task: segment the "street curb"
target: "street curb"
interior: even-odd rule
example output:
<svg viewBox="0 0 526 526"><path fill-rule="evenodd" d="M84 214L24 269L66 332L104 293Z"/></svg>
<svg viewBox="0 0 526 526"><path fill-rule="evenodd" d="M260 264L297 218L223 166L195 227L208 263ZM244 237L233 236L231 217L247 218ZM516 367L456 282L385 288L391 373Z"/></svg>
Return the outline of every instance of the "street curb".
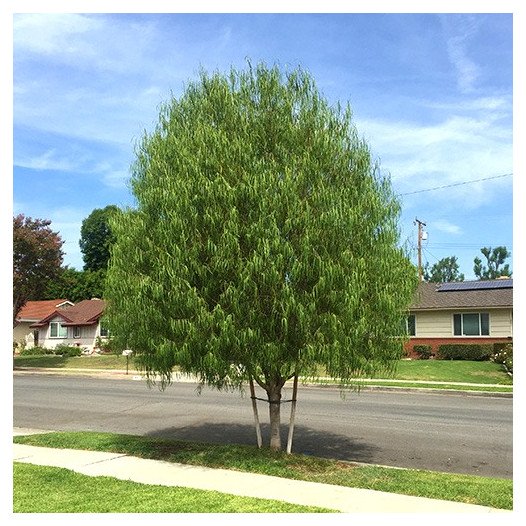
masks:
<svg viewBox="0 0 526 526"><path fill-rule="evenodd" d="M143 376L136 374L128 374L124 371L118 370L106 370L70 369L40 368L35 368L27 367L21 368L13 367L13 373L20 374L55 374L63 376L78 376L83 377L106 378L139 381L146 380ZM474 396L508 398L513 398L513 392L502 392L452 389L443 389L428 387L409 387L365 385L360 387L359 391L397 392L401 393L426 392L430 394L445 394L461 396ZM307 383L301 383L302 387L326 389L340 389L339 385L329 384ZM197 381L186 376L181 375L173 380L175 382L198 383Z"/></svg>

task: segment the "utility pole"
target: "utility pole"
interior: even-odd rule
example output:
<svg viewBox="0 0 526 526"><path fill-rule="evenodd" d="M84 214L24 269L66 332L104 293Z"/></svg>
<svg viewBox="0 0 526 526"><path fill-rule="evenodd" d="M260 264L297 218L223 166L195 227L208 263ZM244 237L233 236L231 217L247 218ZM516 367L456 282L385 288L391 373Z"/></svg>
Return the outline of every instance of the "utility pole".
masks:
<svg viewBox="0 0 526 526"><path fill-rule="evenodd" d="M416 218L414 224L418 224L418 275L419 281L423 281L422 262L422 246L423 230L423 226L426 226L426 223L423 222Z"/></svg>

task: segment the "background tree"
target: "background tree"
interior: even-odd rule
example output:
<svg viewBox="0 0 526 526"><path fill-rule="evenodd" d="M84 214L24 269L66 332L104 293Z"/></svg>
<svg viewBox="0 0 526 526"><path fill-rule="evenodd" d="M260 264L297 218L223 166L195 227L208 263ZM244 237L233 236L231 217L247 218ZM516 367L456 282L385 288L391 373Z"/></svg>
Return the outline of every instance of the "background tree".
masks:
<svg viewBox="0 0 526 526"><path fill-rule="evenodd" d="M255 381L265 392L269 404L271 449L280 449L280 406L284 382L298 375L315 377L319 364L346 386L358 377L390 372L402 352L403 321L417 281L413 265L398 244L400 206L387 179L381 176L365 142L359 138L348 109L335 108L320 96L311 77L300 69L284 73L262 65L223 75L202 73L198 81L189 85L180 99L173 99L162 107L156 129L139 143L131 181L137 207L114 215L110 224L116 237L106 285L110 330L120 345L134 350L147 376L161 375L161 387L171 380L172 367L177 364L185 372L196 374L200 382L219 388L241 388L246 381Z"/></svg>
<svg viewBox="0 0 526 526"><path fill-rule="evenodd" d="M40 299L50 299L65 298L75 303L79 302L86 299L90 299L95 297L102 298L104 293L104 286L106 270L91 271L87 270L81 271L68 267L63 267L55 279L48 282L45 291Z"/></svg>
<svg viewBox="0 0 526 526"><path fill-rule="evenodd" d="M474 262L474 273L479 279L484 280L495 279L502 276L511 276L512 273L509 267L509 263L505 263L506 260L512 256L505 246L499 246L493 249L490 247L484 247L480 250L486 260L484 265L482 261L479 257L475 257Z"/></svg>
<svg viewBox="0 0 526 526"><path fill-rule="evenodd" d="M81 237L79 243L83 255L84 265L84 270L96 271L101 270L106 270L110 255L110 248L114 240L109 223L111 215L117 211L118 207L114 205L109 205L102 209L94 209L88 217L83 220L81 228Z"/></svg>
<svg viewBox="0 0 526 526"><path fill-rule="evenodd" d="M50 225L52 221L43 219L33 219L20 214L13 218L13 327L15 323L15 318L21 307L29 300L40 299L48 282L55 279L59 271L63 256L62 248L63 242L58 233L51 230Z"/></svg>
<svg viewBox="0 0 526 526"><path fill-rule="evenodd" d="M464 281L464 274L459 272L459 266L456 255L450 257L442 258L430 268L428 262L425 266L424 271L424 277L425 281L440 283L460 281Z"/></svg>

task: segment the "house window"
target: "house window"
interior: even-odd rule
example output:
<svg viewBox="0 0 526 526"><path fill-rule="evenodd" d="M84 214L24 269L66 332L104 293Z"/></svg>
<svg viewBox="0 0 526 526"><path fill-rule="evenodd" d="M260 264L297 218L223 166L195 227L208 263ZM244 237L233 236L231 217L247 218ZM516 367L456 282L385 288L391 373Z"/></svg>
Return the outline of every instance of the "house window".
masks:
<svg viewBox="0 0 526 526"><path fill-rule="evenodd" d="M454 335L459 336L489 336L489 313L464 313L460 314L454 314Z"/></svg>
<svg viewBox="0 0 526 526"><path fill-rule="evenodd" d="M406 333L410 336L416 336L416 316L413 314L411 314L407 316L406 321L406 325L405 330L406 328Z"/></svg>
<svg viewBox="0 0 526 526"><path fill-rule="evenodd" d="M67 338L67 327L63 327L59 322L50 322L50 338Z"/></svg>
<svg viewBox="0 0 526 526"><path fill-rule="evenodd" d="M103 337L108 337L109 333L108 328L101 324L100 329L100 336Z"/></svg>
<svg viewBox="0 0 526 526"><path fill-rule="evenodd" d="M73 338L80 338L81 336L81 328L76 326L73 329Z"/></svg>

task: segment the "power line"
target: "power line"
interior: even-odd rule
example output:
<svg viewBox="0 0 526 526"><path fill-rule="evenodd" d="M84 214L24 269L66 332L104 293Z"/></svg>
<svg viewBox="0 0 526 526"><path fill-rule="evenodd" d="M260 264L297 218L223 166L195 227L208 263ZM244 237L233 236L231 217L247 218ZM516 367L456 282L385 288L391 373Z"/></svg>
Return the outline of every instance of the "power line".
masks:
<svg viewBox="0 0 526 526"><path fill-rule="evenodd" d="M447 185L440 186L427 189L418 190L416 191L399 194L400 196L416 194L431 191L448 188L469 184L479 182L500 178L511 176L514 174L512 173L506 173L508 174L503 174L495 176L488 177L475 180L466 181L458 183L454 183Z"/></svg>
<svg viewBox="0 0 526 526"><path fill-rule="evenodd" d="M424 252L430 255L438 262L440 262L439 258L433 254L425 247L423 247Z"/></svg>
<svg viewBox="0 0 526 526"><path fill-rule="evenodd" d="M458 248L456 247L465 248L478 248L484 246L488 246L492 247L497 246L504 246L510 243L486 243L482 242L476 243L460 243L438 242L428 241L427 245L431 246L436 249L451 248Z"/></svg>

